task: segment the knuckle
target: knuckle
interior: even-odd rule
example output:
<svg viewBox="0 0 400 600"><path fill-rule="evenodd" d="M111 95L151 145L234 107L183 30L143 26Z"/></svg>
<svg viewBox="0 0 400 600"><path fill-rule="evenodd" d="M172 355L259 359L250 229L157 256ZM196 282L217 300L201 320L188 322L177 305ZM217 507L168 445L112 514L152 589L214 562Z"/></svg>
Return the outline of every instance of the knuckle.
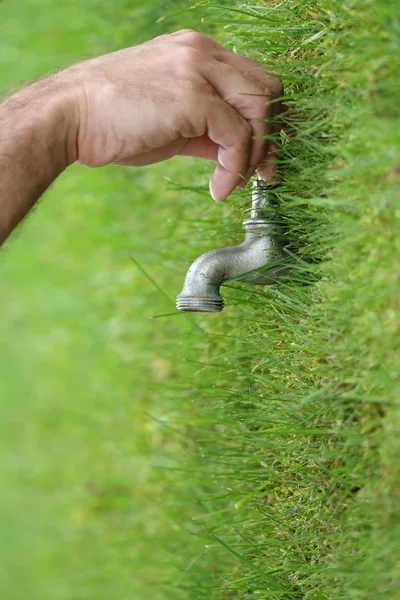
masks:
<svg viewBox="0 0 400 600"><path fill-rule="evenodd" d="M199 63L198 51L190 46L184 46L177 49L177 59L176 66L179 74L184 77L192 79L199 71L198 67Z"/></svg>
<svg viewBox="0 0 400 600"><path fill-rule="evenodd" d="M250 70L249 74L258 79L259 83L264 86L265 91L271 93L275 95L282 95L284 92L284 86L280 78L273 74L263 72L255 71L253 75Z"/></svg>
<svg viewBox="0 0 400 600"><path fill-rule="evenodd" d="M271 78L269 82L268 83L268 87L269 89L272 93L281 96L284 92L284 86L282 82L279 78Z"/></svg>
<svg viewBox="0 0 400 600"><path fill-rule="evenodd" d="M193 111L191 106L187 106L186 110L184 110L177 116L176 121L176 127L179 132L182 136L186 138L190 138L199 137L205 133L205 126L203 120L197 117L197 115L193 115Z"/></svg>
<svg viewBox="0 0 400 600"><path fill-rule="evenodd" d="M187 43L191 43L198 46L199 45L206 39L204 35L201 34L195 30L191 29L184 29L177 32L180 36L184 38Z"/></svg>
<svg viewBox="0 0 400 600"><path fill-rule="evenodd" d="M197 31L191 28L185 28L180 30L176 32L175 31L175 35L184 35L198 33Z"/></svg>

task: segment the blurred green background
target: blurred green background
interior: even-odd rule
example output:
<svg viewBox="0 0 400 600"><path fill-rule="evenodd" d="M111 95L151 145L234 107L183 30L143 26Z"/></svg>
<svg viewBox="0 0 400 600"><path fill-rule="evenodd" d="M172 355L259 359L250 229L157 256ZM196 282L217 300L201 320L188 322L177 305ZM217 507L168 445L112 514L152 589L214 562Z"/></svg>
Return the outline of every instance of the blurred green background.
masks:
<svg viewBox="0 0 400 600"><path fill-rule="evenodd" d="M299 263L289 281L268 289L233 285L224 291L227 307L221 315L176 314L173 303L189 263L204 250L241 240L240 221L249 203L250 191L236 192L224 206L211 202L206 185L213 166L182 158L138 170L69 168L56 182L5 247L1 256L0 383L1 420L0 509L0 594L3 599L59 600L263 598L268 599L396 599L400 588L398 562L399 516L398 309L398 167L399 163L396 42L399 27L393 1L385 0L378 6L328 1L212 3L162 2L76 0L63 4L50 0L0 1L0 93L7 93L75 61L185 27L196 28L276 69L284 81L288 100L301 117L297 138L286 143L279 162L283 178L278 200L291 247L308 261Z"/></svg>
<svg viewBox="0 0 400 600"><path fill-rule="evenodd" d="M173 527L163 513L162 492L164 484L153 470L154 463L163 465L170 445L178 453L180 445L149 416L152 410L165 403L151 385L174 377L173 352L168 360L158 355L157 340L166 335L178 342L181 331L180 322L151 321L153 314L171 312L171 307L132 262L131 254L144 263L157 278L171 279L160 264L160 250L179 201L179 194L166 192L164 178L179 170L179 164L127 173L117 167L93 171L76 165L63 174L5 248L1 258L2 319L0 324L1 446L1 557L0 577L2 598L62 598L159 597L151 585L146 595L142 588L155 578L163 579L162 553L154 543ZM75 61L116 48L129 19L132 43L143 35L134 18L140 11L134 3L68 2L25 1L19 4L4 1L0 6L0 89L7 92ZM175 279L176 288L180 286L184 269Z"/></svg>

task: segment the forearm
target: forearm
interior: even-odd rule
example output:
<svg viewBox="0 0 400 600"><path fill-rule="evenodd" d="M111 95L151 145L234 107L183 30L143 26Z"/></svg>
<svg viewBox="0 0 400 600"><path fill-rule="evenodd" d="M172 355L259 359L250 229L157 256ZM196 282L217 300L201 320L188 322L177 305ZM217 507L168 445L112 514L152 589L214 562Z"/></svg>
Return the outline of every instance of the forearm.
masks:
<svg viewBox="0 0 400 600"><path fill-rule="evenodd" d="M48 187L65 168L75 160L76 134L72 125L73 121L71 111L72 103L60 82L55 78L48 78L24 89L5 100L0 107L0 244L4 241Z"/></svg>

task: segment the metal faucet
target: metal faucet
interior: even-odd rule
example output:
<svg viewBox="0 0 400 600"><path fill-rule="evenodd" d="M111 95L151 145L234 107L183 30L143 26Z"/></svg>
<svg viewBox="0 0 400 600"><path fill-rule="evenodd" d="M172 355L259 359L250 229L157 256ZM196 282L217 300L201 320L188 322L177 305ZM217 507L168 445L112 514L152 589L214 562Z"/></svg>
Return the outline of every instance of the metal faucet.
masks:
<svg viewBox="0 0 400 600"><path fill-rule="evenodd" d="M202 255L193 262L187 273L183 288L176 300L176 306L178 310L192 312L219 312L223 310L224 301L219 292L220 286L232 279L250 284L269 285L276 283L277 279L288 273L289 268L281 262L286 258L282 244L279 239L279 226L275 223L273 214L268 208L270 204L267 193L276 186L259 179L253 183L251 218L244 221L245 238L243 242L237 245L212 250Z"/></svg>

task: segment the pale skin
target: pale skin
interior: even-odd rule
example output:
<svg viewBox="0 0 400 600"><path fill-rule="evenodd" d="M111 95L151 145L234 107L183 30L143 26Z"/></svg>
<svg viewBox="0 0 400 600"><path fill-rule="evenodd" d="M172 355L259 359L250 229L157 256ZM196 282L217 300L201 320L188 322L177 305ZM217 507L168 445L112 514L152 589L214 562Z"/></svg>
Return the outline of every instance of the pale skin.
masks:
<svg viewBox="0 0 400 600"><path fill-rule="evenodd" d="M140 166L166 160L176 155L186 155L214 161L217 165L210 179L210 193L215 200L222 201L237 187L242 187L256 171L264 179L274 178L277 149L265 137L278 132L277 125L270 125L271 118L281 112L283 106L276 99L283 92L281 82L258 63L230 51L208 38L192 30L183 30L169 35L163 35L143 44L82 62L24 88L0 104L0 243L5 240L48 187L68 166L77 161L89 167L98 167L109 164Z"/></svg>

